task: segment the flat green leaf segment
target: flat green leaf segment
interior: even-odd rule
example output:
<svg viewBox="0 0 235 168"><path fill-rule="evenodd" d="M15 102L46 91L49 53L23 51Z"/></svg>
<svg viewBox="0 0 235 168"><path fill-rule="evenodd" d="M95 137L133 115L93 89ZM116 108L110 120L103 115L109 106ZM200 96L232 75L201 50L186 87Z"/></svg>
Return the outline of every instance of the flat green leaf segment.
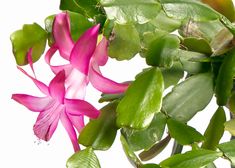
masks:
<svg viewBox="0 0 235 168"><path fill-rule="evenodd" d="M198 168L206 165L212 162L221 156L222 156L222 153L208 150L192 150L194 151L190 151L183 154L178 154L171 157L161 162L160 165L161 166L164 168Z"/></svg>
<svg viewBox="0 0 235 168"><path fill-rule="evenodd" d="M125 137L130 147L133 151L137 151L143 149L147 150L154 145L157 141L161 140L162 137L165 129L166 121L166 117L165 115L161 113L157 113L154 117L149 127L143 130L135 130L127 128L124 128L122 131L123 136Z"/></svg>
<svg viewBox="0 0 235 168"><path fill-rule="evenodd" d="M168 16L177 19L182 19L180 20L187 19L191 19L195 21L206 21L219 19L220 15L214 10L206 5L195 0L160 0L164 10Z"/></svg>
<svg viewBox="0 0 235 168"><path fill-rule="evenodd" d="M219 107L216 111L215 113L212 117L208 126L204 134L205 140L203 144L202 143L202 148L213 150L215 150L218 144L224 133L224 124L226 121L225 111L224 111L223 107Z"/></svg>
<svg viewBox="0 0 235 168"><path fill-rule="evenodd" d="M160 166L155 164L147 164L140 166L140 168L160 168Z"/></svg>
<svg viewBox="0 0 235 168"><path fill-rule="evenodd" d="M198 74L191 77L190 77L183 82L173 88L172 92L171 92L164 98L162 108L164 112L165 112L171 117L179 121L187 122L188 121L198 112L202 110L207 106L211 99L213 95L213 77L211 73L201 73L203 74Z"/></svg>
<svg viewBox="0 0 235 168"><path fill-rule="evenodd" d="M124 136L122 135L121 134L120 140L124 151L126 155L130 162L131 163L137 167L138 167L143 164L141 162L139 159L132 150L129 146L129 145L126 140Z"/></svg>
<svg viewBox="0 0 235 168"><path fill-rule="evenodd" d="M25 65L28 64L27 58L26 55L30 48L32 48L32 58L33 62L36 62L40 57L43 53L45 49L47 38L47 34L45 30L37 24L35 23L33 24L25 24L21 30L18 30L11 34L11 39L13 50L13 51L15 58L17 64L21 66L21 65Z"/></svg>
<svg viewBox="0 0 235 168"><path fill-rule="evenodd" d="M87 148L83 150L77 152L68 159L66 166L68 168L100 168L100 165L98 160L92 148Z"/></svg>
<svg viewBox="0 0 235 168"><path fill-rule="evenodd" d="M215 92L217 99L217 104L222 106L227 104L228 100L232 93L231 92L231 91L233 87L233 79L235 72L235 49L233 49L227 53L226 54L223 62L219 71L219 73L216 82L216 87Z"/></svg>
<svg viewBox="0 0 235 168"><path fill-rule="evenodd" d="M106 12L107 16L110 20L114 20L119 23L122 24L130 22L135 22L143 24L144 23L157 16L158 12L160 12L161 8L160 4L155 0L100 0L101 5L103 6Z"/></svg>
<svg viewBox="0 0 235 168"><path fill-rule="evenodd" d="M167 67L171 67L173 64L173 62L177 55L175 53L179 47L180 43L180 41L178 37L174 35L169 35L163 36L161 37L156 39L150 43L148 50L146 54L146 60L148 65L157 66Z"/></svg>
<svg viewBox="0 0 235 168"><path fill-rule="evenodd" d="M101 112L100 116L96 119L95 120L91 120L85 127L80 134L78 139L79 143L87 147L92 146L93 149L100 150L106 150L110 148L116 136L117 129L116 124L116 109L118 102L114 102L107 105L100 110Z"/></svg>
<svg viewBox="0 0 235 168"><path fill-rule="evenodd" d="M60 9L63 10L70 10L68 11L79 13L89 18L92 18L97 15L102 14L102 10L101 7L99 7L96 0L60 0Z"/></svg>
<svg viewBox="0 0 235 168"><path fill-rule="evenodd" d="M235 149L234 151L235 147L235 140L231 140L230 142L223 143L218 146L218 147L231 162L234 167L235 165Z"/></svg>
<svg viewBox="0 0 235 168"><path fill-rule="evenodd" d="M179 144L184 145L188 145L192 144L196 142L200 142L204 140L204 137L197 131L194 128L187 125L181 122L177 121L173 119L169 119L167 120L167 124L169 131L169 132L172 138L174 138Z"/></svg>
<svg viewBox="0 0 235 168"><path fill-rule="evenodd" d="M120 102L117 108L117 125L120 127L130 127L136 129L141 129L145 128L150 125L155 113L159 112L161 108L162 100L162 94L164 90L164 85L163 78L161 72L159 68L152 68L140 74L132 84L128 88L124 97Z"/></svg>
<svg viewBox="0 0 235 168"><path fill-rule="evenodd" d="M234 136L235 136L235 119L231 119L233 120L230 120L224 123L225 129L227 132L228 130L230 134Z"/></svg>
<svg viewBox="0 0 235 168"><path fill-rule="evenodd" d="M128 60L134 57L140 50L140 40L139 35L136 29L133 24L119 25L121 24L115 24L113 28L113 32L114 39L110 41L109 50L109 56L118 60Z"/></svg>

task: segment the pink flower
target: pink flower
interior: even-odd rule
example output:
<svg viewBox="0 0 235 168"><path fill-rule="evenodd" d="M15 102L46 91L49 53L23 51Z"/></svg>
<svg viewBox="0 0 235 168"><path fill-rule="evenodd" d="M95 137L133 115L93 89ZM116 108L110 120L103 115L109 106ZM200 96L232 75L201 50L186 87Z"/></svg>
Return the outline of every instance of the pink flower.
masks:
<svg viewBox="0 0 235 168"><path fill-rule="evenodd" d="M35 112L39 112L39 114L35 124L33 128L35 135L42 140L49 141L57 127L59 120L61 121L69 136L72 142L75 151L80 150L79 145L77 141L77 136L74 127L75 127L79 133L84 126L84 121L83 119L84 115L93 118L97 118L99 114L99 111L86 101L77 99L71 99L65 98L65 88L64 84L65 80L65 74L64 70L58 72L56 76L53 78L48 86L31 76L21 68L19 67L17 68L23 72L23 73L33 80L33 81L42 93L46 95L45 97L37 97L25 94L13 94L11 98L28 108L29 110Z"/></svg>
<svg viewBox="0 0 235 168"><path fill-rule="evenodd" d="M71 38L70 29L70 24L69 19L67 13L59 13L55 18L53 26L53 34L55 43L48 51L45 58L47 63L49 64L54 73L58 73L62 69L64 69L66 73L66 84L68 87L68 91L67 96L78 97L84 97L85 93L85 89L89 81L97 90L98 90L104 93L114 94L117 93L123 93L127 89L128 85L127 83L118 83L111 80L103 76L100 71L99 67L103 66L107 63L108 59L107 49L108 45L108 41L104 36L97 46L97 41L99 33L99 25L96 25L89 29L83 34L81 36L75 44ZM57 50L64 59L69 61L69 63L65 65L55 66L51 66L51 59L54 54Z"/></svg>

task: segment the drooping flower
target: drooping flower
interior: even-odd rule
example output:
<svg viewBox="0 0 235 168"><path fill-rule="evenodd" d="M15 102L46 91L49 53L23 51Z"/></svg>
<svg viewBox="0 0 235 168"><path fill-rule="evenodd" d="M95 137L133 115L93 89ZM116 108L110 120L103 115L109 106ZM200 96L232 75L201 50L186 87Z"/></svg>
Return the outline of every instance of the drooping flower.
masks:
<svg viewBox="0 0 235 168"><path fill-rule="evenodd" d="M103 76L100 71L100 66L103 66L107 63L108 59L107 49L108 45L108 41L104 36L97 46L97 41L99 33L99 25L96 25L87 30L85 33L84 32L75 44L73 41L70 32L70 25L69 18L67 13L59 13L55 18L53 26L53 35L55 42L54 44L48 51L45 58L47 63L49 64L54 73L58 72L62 69L64 69L66 73L66 83L68 87L67 95L74 97L84 97L85 93L84 93L86 85L90 82L96 89L104 93L114 94L117 93L123 93L127 89L128 85L127 83L118 83L111 80ZM69 61L69 63L64 65L56 66L51 65L51 59L57 50L64 59ZM82 86L84 87L77 87Z"/></svg>
<svg viewBox="0 0 235 168"><path fill-rule="evenodd" d="M29 110L35 112L39 112L36 122L33 128L35 135L40 139L47 141L49 141L57 127L59 120L61 121L69 136L73 145L75 151L80 150L79 145L77 141L77 136L76 132L74 128L76 128L79 133L84 126L84 116L88 116L90 118L97 118L99 114L98 110L86 101L78 99L71 99L65 98L65 92L66 92L64 84L65 80L65 71L63 70L57 73L55 77L53 78L48 86L31 76L25 71L22 68L18 67L19 70L32 79L35 84L44 95L45 93L45 97L37 97L25 94L13 94L11 98L28 108Z"/></svg>

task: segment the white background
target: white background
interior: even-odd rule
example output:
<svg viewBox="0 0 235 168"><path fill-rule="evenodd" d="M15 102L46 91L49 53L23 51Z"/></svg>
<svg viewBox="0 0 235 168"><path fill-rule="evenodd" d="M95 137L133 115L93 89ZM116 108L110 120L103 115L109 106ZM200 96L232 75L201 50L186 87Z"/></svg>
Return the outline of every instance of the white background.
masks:
<svg viewBox="0 0 235 168"><path fill-rule="evenodd" d="M0 8L0 79L1 77L0 87L0 168L7 168L65 168L65 164L67 159L73 152L72 146L66 132L60 123L50 142L40 142L33 134L32 128L38 113L33 113L19 104L11 100L11 93L24 93L39 96L40 93L31 81L16 69L15 61L11 51L11 44L9 38L10 34L14 31L21 28L22 24L36 22L43 26L43 21L46 16L59 12L59 0L50 1L44 0L37 1L35 0L9 0L1 3ZM117 81L131 80L145 66L145 62L141 58L137 57L128 63L126 62L117 62L111 59L103 71L105 76L111 77ZM112 148L106 152L96 152L100 160L102 168L127 168L131 166L126 158L119 142L119 135L117 135L116 140ZM207 110L198 114L196 118L192 120L189 124L196 127L202 134L207 126L209 119L217 107L213 100ZM43 58L35 65L38 78L48 83L52 76L48 67L43 64ZM87 95L87 99L97 107L102 107L102 104L97 103L100 94L90 86ZM217 168L229 168L228 161L216 160ZM152 161L158 163L170 153L166 150L156 159ZM229 140L228 132L222 141ZM171 144L168 149L170 150Z"/></svg>

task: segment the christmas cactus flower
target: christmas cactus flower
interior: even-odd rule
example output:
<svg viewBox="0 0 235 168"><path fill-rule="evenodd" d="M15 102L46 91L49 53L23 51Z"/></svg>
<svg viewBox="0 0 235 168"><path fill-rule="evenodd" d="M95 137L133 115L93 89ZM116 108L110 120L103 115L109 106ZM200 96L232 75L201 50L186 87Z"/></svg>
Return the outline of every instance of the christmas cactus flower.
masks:
<svg viewBox="0 0 235 168"><path fill-rule="evenodd" d="M67 13L60 13L55 17L52 29L53 35L55 42L54 44L48 51L45 58L47 63L49 64L52 70L56 73L62 69L64 69L66 73L66 84L68 84L68 95L69 97L72 89L73 96L79 95L81 89L77 86L82 83L83 86L88 84L89 82L98 90L104 93L112 93L110 94L119 93L123 93L127 89L128 85L127 83L120 84L109 79L103 76L100 71L99 66L103 66L107 63L108 59L107 46L108 48L108 41L104 36L97 46L97 39L98 39L100 24L96 25L90 28L82 34L80 38L74 43L71 36L70 30L70 26L69 17ZM51 66L51 59L54 54L58 49L60 54L64 59L69 60L69 64L57 66ZM78 79L76 81L73 79Z"/></svg>
<svg viewBox="0 0 235 168"><path fill-rule="evenodd" d="M23 73L33 80L33 81L43 94L45 94L45 97L37 97L25 94L13 94L11 98L23 105L33 112L39 112L36 123L33 128L35 135L40 139L47 141L49 141L57 127L59 120L61 121L69 136L72 142L75 151L80 150L79 145L77 141L77 136L76 132L74 128L76 128L79 133L84 126L84 122L83 117L87 116L94 119L98 117L99 113L97 109L87 102L83 100L77 99L69 99L64 97L66 92L64 84L65 80L65 73L63 70L57 73L57 75L53 78L48 86L31 76L25 71L22 68L18 67Z"/></svg>
<svg viewBox="0 0 235 168"><path fill-rule="evenodd" d="M67 161L66 168L100 168L99 160L95 154L96 150L107 150L112 146L118 134L126 156L133 166L139 168L180 168L221 167L215 160L219 158L226 159L231 162L231 168L235 165L235 131L235 47L234 39L235 33L235 12L232 0L125 0L60 0L61 13L47 17L45 21L45 29L36 23L24 25L22 29L15 32L11 35L13 50L17 65L21 66L29 64L34 74L33 64L43 55L45 59L38 63L49 65L55 76L48 85L43 83L20 67L17 68L31 79L45 96L39 97L23 94L13 94L11 98L34 112L40 112L33 129L36 136L41 139L46 141L50 140L60 120L67 131L76 152ZM101 67L106 65L110 56L118 61L128 61L135 57L144 60L146 64L145 69L140 70L131 83L118 83L108 78L101 73ZM84 99L88 84L92 84L96 91L102 92L101 97L96 98L98 103L106 103L99 111ZM165 159L156 163L145 163L165 150L171 140L175 141L174 146ZM206 110L210 102L214 103L210 111L214 114L208 114ZM198 129L190 125L202 127L204 122L209 124L203 129ZM83 122L86 116L90 119L87 123ZM133 70L129 68L126 73ZM231 135L225 134L227 130Z"/></svg>

